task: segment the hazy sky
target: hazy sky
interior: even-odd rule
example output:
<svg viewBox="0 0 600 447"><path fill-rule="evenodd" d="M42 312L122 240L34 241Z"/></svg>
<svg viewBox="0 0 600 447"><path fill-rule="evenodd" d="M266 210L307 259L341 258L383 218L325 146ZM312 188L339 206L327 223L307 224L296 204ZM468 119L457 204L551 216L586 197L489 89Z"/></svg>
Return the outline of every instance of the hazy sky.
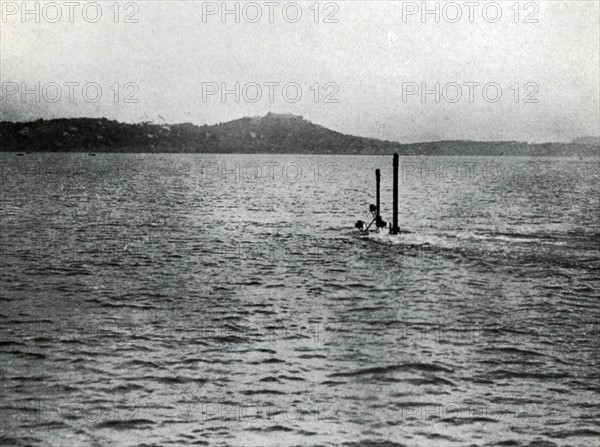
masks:
<svg viewBox="0 0 600 447"><path fill-rule="evenodd" d="M439 8L439 24L434 14L422 16L423 2L377 1L297 2L298 7L290 2L227 2L229 9L239 8L239 15L221 16L221 2L177 1L120 2L118 9L113 1L98 2L102 16L94 23L99 9L85 1L71 7L63 2L28 2L29 9L40 8L39 23L33 13L23 17L21 2L0 1L1 120L88 116L130 121L214 123L274 112L299 114L316 123L345 133L408 142L438 139L565 141L575 137L599 134L600 9L598 1L553 1L521 2L515 7L515 0L494 2L426 2L427 9ZM22 95L24 86L34 92L39 82L39 94ZM233 92L223 98L222 86ZM432 92L421 97L422 86ZM97 87L103 90L96 103ZM436 99L436 82L440 93Z"/></svg>

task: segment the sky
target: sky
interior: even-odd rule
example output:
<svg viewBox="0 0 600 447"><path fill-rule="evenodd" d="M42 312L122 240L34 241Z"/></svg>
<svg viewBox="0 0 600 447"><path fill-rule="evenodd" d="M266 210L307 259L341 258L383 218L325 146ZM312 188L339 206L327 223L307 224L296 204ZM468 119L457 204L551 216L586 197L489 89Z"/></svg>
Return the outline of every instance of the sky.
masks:
<svg viewBox="0 0 600 447"><path fill-rule="evenodd" d="M401 2L389 1L208 2L172 0L166 1L26 2L27 13L20 2L0 0L0 120L19 121L65 117L102 117L128 122L215 124L247 116L262 116L269 112L297 114L315 123L343 133L403 142L442 140L512 140L534 142L563 141L600 134L600 1ZM223 15L223 4L231 13Z"/></svg>

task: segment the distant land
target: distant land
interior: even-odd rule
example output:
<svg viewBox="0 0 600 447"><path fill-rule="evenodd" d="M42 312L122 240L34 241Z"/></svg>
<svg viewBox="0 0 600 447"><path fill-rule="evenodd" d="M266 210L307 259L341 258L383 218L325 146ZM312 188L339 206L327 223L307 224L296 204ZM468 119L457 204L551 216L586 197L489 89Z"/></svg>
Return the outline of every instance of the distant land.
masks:
<svg viewBox="0 0 600 447"><path fill-rule="evenodd" d="M281 154L286 153L315 154L386 155L396 152L402 155L535 156L600 157L600 142L598 137L581 137L570 143L553 143L533 144L513 141L491 142L465 141L441 141L407 144L343 134L313 123L297 115L267 113L265 117L247 117L224 123L198 126L189 123L168 125L150 123L128 124L101 118L69 118L16 123L10 122L0 122L0 152L88 152L241 153Z"/></svg>
<svg viewBox="0 0 600 447"><path fill-rule="evenodd" d="M596 146L600 145L600 137L581 137L576 139L571 142L575 144L590 145L596 145Z"/></svg>

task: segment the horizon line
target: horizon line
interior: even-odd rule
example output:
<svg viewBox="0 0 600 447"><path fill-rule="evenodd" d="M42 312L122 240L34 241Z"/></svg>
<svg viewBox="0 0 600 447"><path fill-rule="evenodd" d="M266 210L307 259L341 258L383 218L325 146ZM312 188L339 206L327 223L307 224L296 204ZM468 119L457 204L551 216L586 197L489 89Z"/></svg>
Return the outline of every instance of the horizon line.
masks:
<svg viewBox="0 0 600 447"><path fill-rule="evenodd" d="M573 140L564 142L556 141L533 142L529 141L509 139L493 140L463 139L442 139L415 141L410 143L393 140L388 140L374 137L351 134L347 134L329 128L307 119L304 116L291 113L278 113L269 111L264 115L244 116L226 121L213 124L196 124L192 122L178 122L170 123L165 120L159 115L164 122L162 123L153 120L143 121L120 121L116 119L112 119L105 116L101 117L73 117L37 118L26 121L22 121L0 120L0 124L6 123L15 124L21 124L34 123L38 121L81 120L102 120L114 122L127 125L140 125L147 124L157 126L168 126L191 125L195 127L212 127L244 119L261 118L265 118L271 115L283 117L288 117L299 118L316 126L322 127L330 131L338 133L342 135L379 141L385 143L391 143L403 145L408 145L451 142L488 143L511 143L532 145L555 144L583 144L574 142L575 139L586 138L596 138L600 140L600 135L584 135L577 137ZM592 143L592 145L599 145L600 141L597 143Z"/></svg>

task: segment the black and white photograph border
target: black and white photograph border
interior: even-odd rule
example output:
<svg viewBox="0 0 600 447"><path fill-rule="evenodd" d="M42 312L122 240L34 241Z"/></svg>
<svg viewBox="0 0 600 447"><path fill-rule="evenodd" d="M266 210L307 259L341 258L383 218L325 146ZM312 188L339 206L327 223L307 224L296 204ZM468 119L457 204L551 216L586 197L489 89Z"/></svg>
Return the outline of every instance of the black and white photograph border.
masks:
<svg viewBox="0 0 600 447"><path fill-rule="evenodd" d="M294 1L90 0L64 1L0 0L0 447L147 446L290 447L591 446L600 445L600 0L397 1L377 0Z"/></svg>

